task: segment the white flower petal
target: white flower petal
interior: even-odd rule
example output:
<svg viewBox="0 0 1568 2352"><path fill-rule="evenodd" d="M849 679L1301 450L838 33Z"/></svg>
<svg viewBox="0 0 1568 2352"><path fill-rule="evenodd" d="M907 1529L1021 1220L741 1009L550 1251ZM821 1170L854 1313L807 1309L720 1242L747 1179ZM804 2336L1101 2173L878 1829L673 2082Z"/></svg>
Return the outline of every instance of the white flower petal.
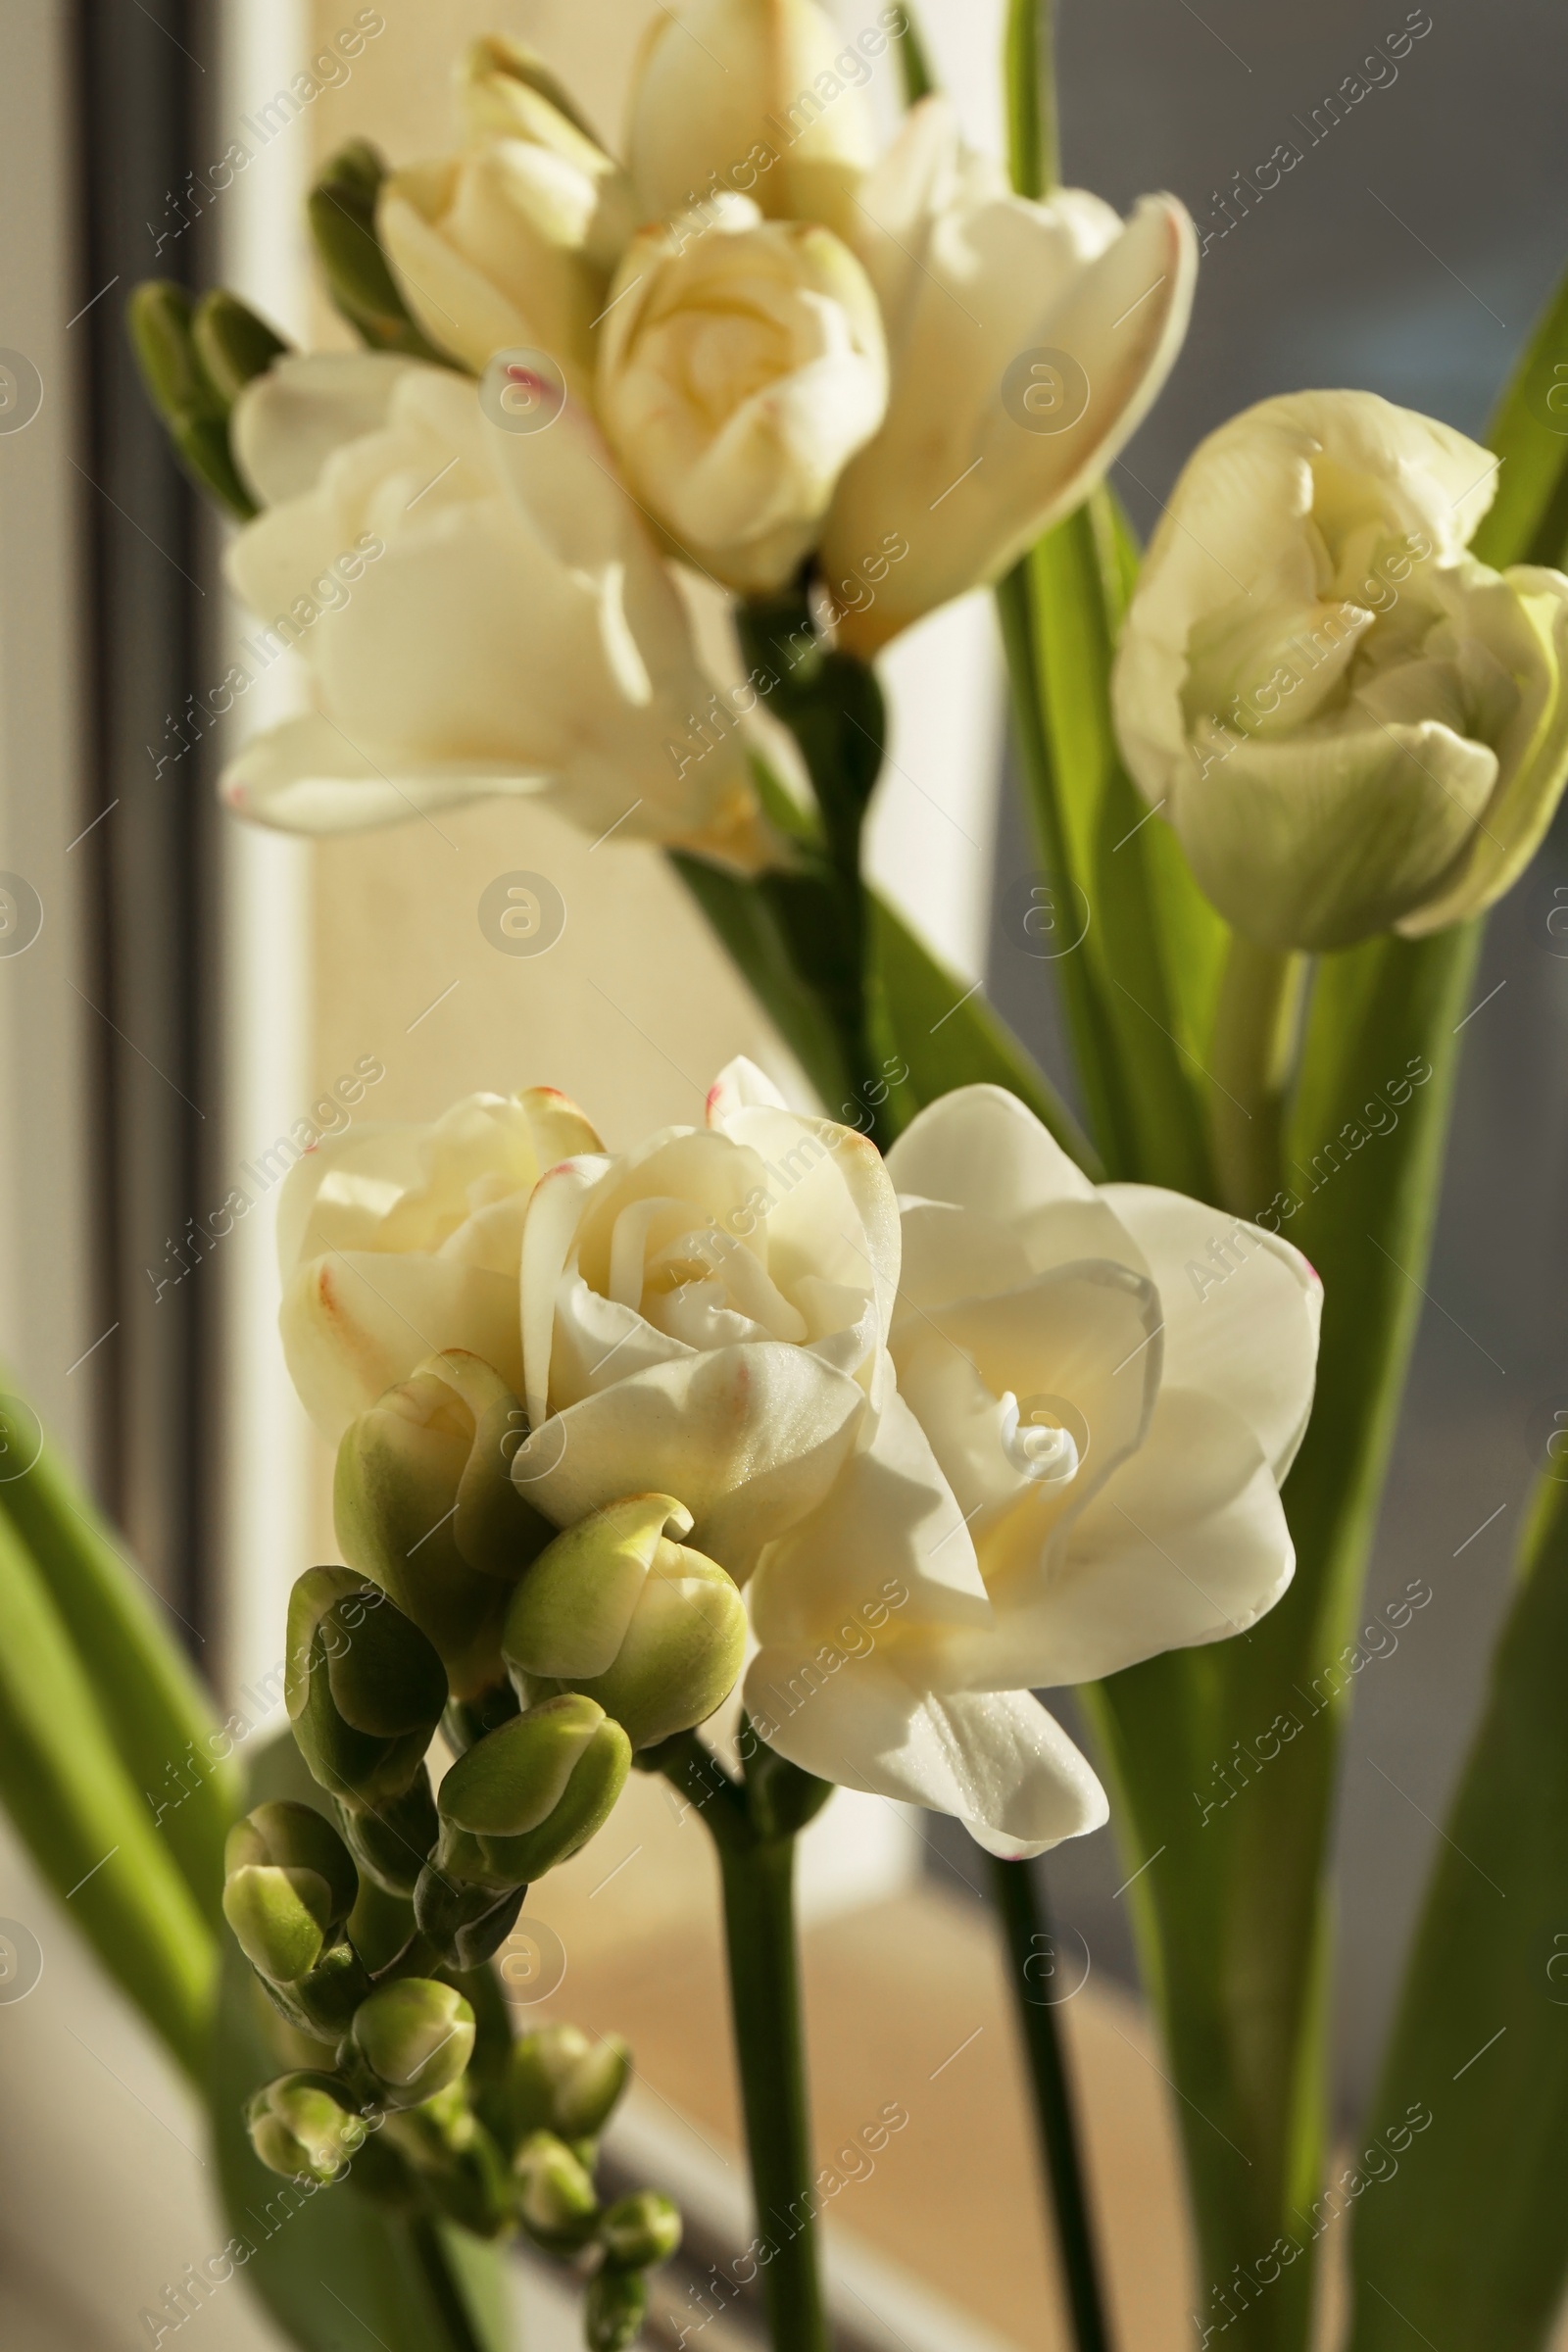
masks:
<svg viewBox="0 0 1568 2352"><path fill-rule="evenodd" d="M788 1106L781 1093L761 1069L745 1055L738 1055L727 1064L710 1088L707 1102L708 1125L723 1129L732 1113L744 1108L759 1107L785 1110Z"/></svg>
<svg viewBox="0 0 1568 2352"><path fill-rule="evenodd" d="M839 1637L845 1616L881 1604L888 1621L884 1642L900 1655L936 1655L949 1636L984 1631L992 1616L967 1527L918 1420L897 1391L888 1394L870 1445L857 1451L817 1509L769 1546L757 1571L750 1596L754 1626L763 1646L785 1645L807 1650Z"/></svg>
<svg viewBox="0 0 1568 2352"><path fill-rule="evenodd" d="M725 1119L725 1134L756 1152L765 1171L770 1199L764 1213L768 1267L785 1294L806 1275L874 1298L879 1341L887 1335L899 1279L902 1240L898 1204L887 1166L874 1146L849 1128L759 1104L739 1107Z"/></svg>
<svg viewBox="0 0 1568 2352"><path fill-rule="evenodd" d="M531 1424L538 1428L550 1410L551 1366L558 1300L567 1261L571 1255L584 1200L614 1162L595 1155L564 1161L547 1171L532 1193L523 1237L521 1260L520 1339L525 1371L525 1402Z"/></svg>
<svg viewBox="0 0 1568 2352"><path fill-rule="evenodd" d="M1294 1551L1275 1483L1250 1429L1229 1408L1191 1390L1162 1390L1148 1439L1067 1530L1060 1556L1052 1555L1038 1570L1034 1594L1017 1579L999 1601L997 1632L965 1652L961 1678L978 1688L1009 1687L1021 1680L1035 1688L1096 1680L1169 1649L1221 1640L1245 1631L1280 1598L1294 1571Z"/></svg>
<svg viewBox="0 0 1568 2352"><path fill-rule="evenodd" d="M1025 1691L980 1693L913 1689L873 1657L829 1671L790 1652L762 1651L753 1663L745 1685L747 1709L769 1744L804 1768L844 1786L945 1812L958 1818L987 1851L1020 1860L1102 1826L1108 1815L1107 1800L1091 1767L1049 1713Z"/></svg>
<svg viewBox="0 0 1568 2352"><path fill-rule="evenodd" d="M954 1090L923 1109L893 1146L886 1163L898 1193L966 1207L1006 1225L1053 1201L1095 1200L1095 1188L1017 1096L989 1083Z"/></svg>
<svg viewBox="0 0 1568 2352"><path fill-rule="evenodd" d="M1283 1483L1306 1428L1313 1396L1323 1285L1303 1256L1288 1241L1178 1194L1152 1187L1111 1185L1104 1196L1148 1256L1158 1285L1164 1318L1164 1380L1168 1385L1200 1391L1229 1405L1252 1429L1278 1482Z"/></svg>
<svg viewBox="0 0 1568 2352"><path fill-rule="evenodd" d="M363 1251L336 1251L301 1265L286 1288L280 1317L285 1358L297 1392L319 1432L334 1444L355 1416L374 1404L387 1389L409 1378L425 1358L448 1349L466 1349L494 1368L515 1393L521 1390L522 1365L517 1337L515 1277L430 1255Z"/></svg>
<svg viewBox="0 0 1568 2352"><path fill-rule="evenodd" d="M531 798L549 789L549 776L519 774L514 761L461 761L454 767L412 764L394 749L378 746L390 769L324 715L313 711L257 734L222 770L221 798L238 814L267 827L296 834L326 835L374 829L492 797Z"/></svg>
<svg viewBox="0 0 1568 2352"><path fill-rule="evenodd" d="M351 353L285 355L244 388L236 402L230 419L230 443L241 474L263 506L271 506L314 490L327 460L348 443L384 425L399 382L421 365L393 355L360 352Z"/></svg>
<svg viewBox="0 0 1568 2352"><path fill-rule="evenodd" d="M866 1398L857 1385L800 1348L775 1342L718 1349L643 1371L538 1423L514 1458L513 1476L521 1493L560 1526L570 1525L604 1503L642 1492L672 1494L693 1513L692 1544L741 1578L749 1573L763 1545L812 1509L831 1486L853 1446Z"/></svg>

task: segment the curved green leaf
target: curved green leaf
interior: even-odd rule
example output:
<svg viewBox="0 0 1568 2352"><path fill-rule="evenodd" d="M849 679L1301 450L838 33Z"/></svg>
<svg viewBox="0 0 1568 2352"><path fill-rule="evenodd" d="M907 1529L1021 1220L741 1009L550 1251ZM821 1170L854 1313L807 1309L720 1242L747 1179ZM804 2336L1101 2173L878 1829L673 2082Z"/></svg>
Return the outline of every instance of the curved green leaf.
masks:
<svg viewBox="0 0 1568 2352"><path fill-rule="evenodd" d="M240 1784L210 1700L163 1622L155 1599L90 1498L47 1446L26 1473L0 1486L0 1518L8 1518L31 1556L97 1701L106 1733L198 1905L215 1928L220 1914L223 1840L238 1810Z"/></svg>
<svg viewBox="0 0 1568 2352"><path fill-rule="evenodd" d="M1110 720L1109 680L1115 642L1136 562L1129 535L1109 493L1102 490L1046 537L999 587L998 597L1011 678L1026 811L1039 857L1080 942L1055 964L1095 1137L1113 1175L1165 1184L1208 1199L1214 1192L1204 1111L1205 1060L1227 929L1199 891L1177 842L1160 815L1148 809L1121 762Z"/></svg>
<svg viewBox="0 0 1568 2352"><path fill-rule="evenodd" d="M1443 1836L1378 2094L1369 2117L1369 2138L1413 2109L1430 2111L1431 2125L1396 2155L1398 2170L1359 2195L1352 2242L1355 2311L1350 2352L1402 2352L1423 2337L1442 2349L1484 2345L1488 2352L1536 2352L1547 2343L1568 2276L1568 1485L1544 1481L1522 1548L1519 1589L1494 1663L1489 1701Z"/></svg>
<svg viewBox="0 0 1568 2352"><path fill-rule="evenodd" d="M1472 543L1478 559L1499 568L1521 562L1560 566L1568 550L1568 280L1565 276L1541 318L1499 405L1487 439L1500 462L1495 497Z"/></svg>
<svg viewBox="0 0 1568 2352"><path fill-rule="evenodd" d="M921 1106L965 1084L992 1083L1008 1089L1027 1104L1066 1152L1093 1177L1101 1174L1093 1149L1060 1097L980 990L966 988L887 903L873 897L874 949L895 1042L909 1070L909 1081Z"/></svg>
<svg viewBox="0 0 1568 2352"><path fill-rule="evenodd" d="M214 1939L106 1733L99 1702L41 1577L10 1521L0 1516L0 1797L36 1865L115 1981L149 2022L186 2072L199 2077L206 2063L216 1953Z"/></svg>

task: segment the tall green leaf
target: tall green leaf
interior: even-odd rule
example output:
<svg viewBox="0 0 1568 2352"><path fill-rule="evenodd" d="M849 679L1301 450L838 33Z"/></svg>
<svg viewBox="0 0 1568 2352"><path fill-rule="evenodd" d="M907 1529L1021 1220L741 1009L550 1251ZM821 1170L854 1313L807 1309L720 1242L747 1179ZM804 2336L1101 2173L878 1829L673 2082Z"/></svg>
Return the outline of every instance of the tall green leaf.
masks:
<svg viewBox="0 0 1568 2352"><path fill-rule="evenodd" d="M1056 895L1056 915L1078 944L1055 962L1095 1133L1112 1174L1163 1183L1204 1198L1214 1192L1204 1113L1205 1056L1227 930L1200 894L1165 819L1148 808L1125 772L1111 727L1108 681L1132 565L1129 542L1108 493L1102 491L1044 538L998 592L1010 666L1026 807L1037 854Z"/></svg>
<svg viewBox="0 0 1568 2352"><path fill-rule="evenodd" d="M1373 2161L1383 2178L1363 2189L1354 2207L1352 2352L1402 2352L1423 2337L1444 2349L1485 2345L1488 2352L1536 2352L1547 2343L1568 2276L1568 1485L1544 1481L1522 1547L1519 1588L1493 1665L1489 1701L1443 1835L1380 2086L1367 2120L1367 2142L1414 2110L1432 2118L1419 2136Z"/></svg>
<svg viewBox="0 0 1568 2352"><path fill-rule="evenodd" d="M205 2067L216 1956L213 1937L108 1736L99 1702L40 1575L9 1520L0 1517L0 1798L35 1864L104 1966L187 2072L198 2077Z"/></svg>
<svg viewBox="0 0 1568 2352"><path fill-rule="evenodd" d="M1281 1227L1318 1268L1326 1285L1317 1405L1284 1497L1298 1555L1295 1582L1282 1602L1246 1636L1211 1648L1158 1658L1102 1685L1094 1699L1135 1864L1150 1862L1131 1893L1173 2067L1200 2248L1200 2314L1243 2352L1294 2352L1305 2341L1312 2286L1310 2209L1324 2165L1322 2067L1328 1962L1327 1848L1343 1718L1352 1681L1344 1666L1422 1298L1464 1006L1479 943L1473 926L1414 944L1384 938L1320 965L1290 1146L1298 1201ZM1234 2271L1268 2257L1277 2237L1302 2249L1265 2293L1232 2317L1218 2300Z"/></svg>
<svg viewBox="0 0 1568 2352"><path fill-rule="evenodd" d="M104 1728L193 1895L212 1924L220 1919L223 1841L238 1805L239 1783L211 1702L161 1619L161 1610L93 1502L47 1446L24 1475L0 1484L0 1517L8 1518L32 1557L98 1704Z"/></svg>
<svg viewBox="0 0 1568 2352"><path fill-rule="evenodd" d="M910 1083L921 1106L965 1084L990 1083L1008 1089L1022 1100L1081 1167L1092 1174L1100 1173L1091 1145L1060 1097L978 988L966 988L885 901L873 900L876 953L899 1053L908 1066Z"/></svg>
<svg viewBox="0 0 1568 2352"><path fill-rule="evenodd" d="M1499 568L1522 562L1560 566L1568 550L1568 280L1565 276L1541 318L1494 417L1488 440L1499 463L1495 497L1472 543L1477 558Z"/></svg>

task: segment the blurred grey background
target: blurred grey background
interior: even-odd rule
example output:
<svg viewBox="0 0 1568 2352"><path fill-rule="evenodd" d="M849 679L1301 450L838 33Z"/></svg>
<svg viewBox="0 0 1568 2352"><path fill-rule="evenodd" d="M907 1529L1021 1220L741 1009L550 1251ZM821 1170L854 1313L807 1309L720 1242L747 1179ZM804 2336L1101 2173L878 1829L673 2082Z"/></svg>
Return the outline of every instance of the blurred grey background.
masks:
<svg viewBox="0 0 1568 2352"><path fill-rule="evenodd" d="M1238 410L1270 394L1312 387L1363 386L1480 436L1500 385L1568 257L1568 16L1545 0L1363 4L1261 9L1231 0L1064 0L1058 15L1064 176L1126 209L1145 190L1171 188L1212 235L1201 267L1194 327L1169 388L1118 469L1118 490L1145 536L1195 441ZM1568 942L1546 928L1556 886L1568 886L1568 827L1561 822L1531 874L1494 912L1469 1022L1433 1271L1363 1616L1421 1577L1435 1596L1357 1685L1341 1804L1338 2106L1347 2119L1367 2096L1442 1818L1481 1704L1526 1494L1568 1394ZM1087 1936L1098 1968L1136 1982L1115 1851L1103 1833L1053 1854L1045 1870L1058 1917ZM1059 1079L1066 1065L1040 965L1011 948L997 923L988 984L995 1001ZM997 854L997 896L1033 861L1009 795ZM1285 141L1301 156L1269 194L1235 187ZM1366 93L1333 115L1323 102L1352 75ZM940 1873L979 1877L958 1840ZM1400 60L1385 44L1405 29L1416 35Z"/></svg>

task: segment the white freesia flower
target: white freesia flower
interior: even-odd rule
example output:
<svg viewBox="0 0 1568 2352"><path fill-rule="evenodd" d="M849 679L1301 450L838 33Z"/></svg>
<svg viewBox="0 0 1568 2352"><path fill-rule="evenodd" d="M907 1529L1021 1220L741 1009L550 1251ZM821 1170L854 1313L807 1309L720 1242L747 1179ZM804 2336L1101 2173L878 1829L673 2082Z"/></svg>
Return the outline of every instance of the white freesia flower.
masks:
<svg viewBox="0 0 1568 2352"><path fill-rule="evenodd" d="M634 83L628 122L628 159L648 214L662 218L684 212L717 187L752 194L770 218L813 220L845 231L853 217L857 187L875 151L871 115L861 92L871 74L868 58L886 51L886 38L849 46L814 0L686 0L676 11L663 9L652 20Z"/></svg>
<svg viewBox="0 0 1568 2352"><path fill-rule="evenodd" d="M1124 1184L1095 1190L1014 1097L975 1086L948 1096L920 1115L889 1155L903 1209L903 1267L890 1343L899 1388L823 1503L765 1550L749 1592L760 1651L747 1676L746 1701L764 1739L805 1767L845 1784L955 1812L992 1851L1022 1855L1097 1826L1106 1807L1093 1773L1030 1690L1101 1677L1160 1651L1241 1633L1281 1596L1294 1563L1278 1490L1304 1430L1313 1386L1320 1288L1289 1244L1173 1193Z"/></svg>
<svg viewBox="0 0 1568 2352"><path fill-rule="evenodd" d="M510 431L482 413L476 384L446 369L369 354L286 358L246 389L233 412L235 459L267 511L233 539L226 564L234 589L310 666L314 709L250 742L224 773L223 794L242 814L287 829L318 833L378 825L491 794L543 795L592 834L623 820L623 835L691 843L747 862L754 804L733 734L695 762L670 757L710 689L698 666L681 599L589 418L571 402L544 431Z"/></svg>
<svg viewBox="0 0 1568 2352"><path fill-rule="evenodd" d="M564 90L525 48L499 35L471 44L459 62L455 80L468 144L457 155L395 172L384 184L377 205L378 233L408 307L431 342L480 372L496 350L522 347L540 348L558 361L573 390L585 395L592 370L592 325L603 307L609 276L638 220L631 183L577 116Z"/></svg>
<svg viewBox="0 0 1568 2352"><path fill-rule="evenodd" d="M887 396L886 355L876 299L858 261L828 228L798 222L765 222L751 201L732 195L704 217L694 215L641 231L626 252L607 308L599 356L598 411L633 491L664 525L677 552L736 589L754 594L783 585L814 543L842 469L881 423Z"/></svg>
<svg viewBox="0 0 1568 2352"><path fill-rule="evenodd" d="M821 564L830 589L849 608L841 631L852 649L868 654L921 614L1002 572L1098 484L1161 389L1184 337L1196 275L1197 244L1187 212L1172 196L1145 197L1125 224L1102 199L1066 188L1038 203L1009 192L997 166L963 150L950 103L934 96L915 106L861 192L849 239L876 287L886 324L893 389L885 427L843 476L824 537ZM884 551L897 540L907 550L888 566Z"/></svg>
<svg viewBox="0 0 1568 2352"><path fill-rule="evenodd" d="M521 1279L522 1351L530 1437L514 1457L514 1478L528 1500L563 1527L615 1498L644 1492L673 1495L693 1514L692 1545L743 1578L765 1543L822 1500L860 1435L871 1395L887 1378L884 1349L898 1275L899 1220L892 1186L876 1149L847 1127L788 1112L764 1085L728 1072L711 1094L706 1128L667 1128L619 1157L580 1156L550 1170L532 1197L524 1232Z"/></svg>
<svg viewBox="0 0 1568 2352"><path fill-rule="evenodd" d="M599 1151L599 1137L565 1096L542 1087L511 1097L468 1096L431 1125L372 1124L324 1140L291 1168L281 1197L278 1225L284 1350L293 1383L318 1428L331 1441L434 1353L462 1348L485 1360L520 1396L523 1381L516 1296L522 1232L529 1196L542 1173L568 1155Z"/></svg>
<svg viewBox="0 0 1568 2352"><path fill-rule="evenodd" d="M1154 536L1125 627L1114 675L1114 713L1125 759L1147 799L1165 808L1204 890L1237 929L1267 947L1336 949L1391 927L1420 935L1483 909L1516 879L1547 828L1568 769L1568 578L1534 566L1493 571L1465 552L1495 489L1495 460L1455 430L1364 392L1320 392L1270 399L1231 419L1194 452Z"/></svg>

